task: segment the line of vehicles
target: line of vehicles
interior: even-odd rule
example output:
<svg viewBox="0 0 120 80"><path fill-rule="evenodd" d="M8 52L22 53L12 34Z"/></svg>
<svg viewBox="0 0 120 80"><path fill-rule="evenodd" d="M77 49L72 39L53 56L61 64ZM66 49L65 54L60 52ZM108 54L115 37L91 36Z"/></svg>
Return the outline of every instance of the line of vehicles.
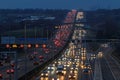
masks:
<svg viewBox="0 0 120 80"><path fill-rule="evenodd" d="M24 56L22 59L23 60L19 62L17 59L18 63L17 68L18 76L24 73L25 73L25 61L29 62L27 64L28 70L29 70L36 67L36 66L40 65L46 61L48 60L46 59L50 60L48 59L53 57L52 56L56 54L61 49L58 48L62 48L67 40L66 39L68 38L72 28L72 25L63 25L65 26L61 26L58 30L56 34L54 35L58 36L51 40L46 47L42 49L44 50L40 52L40 51L39 49L37 54L32 53L33 51L32 49L31 52L29 50L26 52L30 54L26 56L26 60ZM10 79L10 78L12 79L15 77L13 76L11 77L13 78L9 77L9 73L11 75L14 75L15 71L15 61L12 61L12 59L10 59L7 57L5 61L7 61L7 63L5 63L2 61L0 61L0 77L1 79L5 78L3 79L7 78ZM72 21L74 21L74 16L75 18L76 11L72 12L74 11L70 12L70 14L66 16L69 16L69 19L66 19L65 22ZM56 51L51 50L54 48ZM50 56L46 56L49 54L50 52ZM42 54L42 52L44 53L46 54ZM55 51L56 53L54 53ZM51 46L53 47L50 47ZM37 53L37 50L36 51ZM54 54L51 54L52 53ZM2 69L3 68L5 69Z"/></svg>
<svg viewBox="0 0 120 80"><path fill-rule="evenodd" d="M47 66L46 65L45 69L42 70L39 75L36 79L37 80L92 80L92 79L91 75L93 74L93 70L89 61L87 58L87 50L84 45L85 44L80 43L82 42L75 42L77 41L72 42L72 40L69 44L69 45L65 50L61 56L61 57L55 60ZM85 37L81 35L81 33L82 32L78 30L74 30L74 32L73 37L75 41L76 38L83 39L81 38L79 37ZM76 34L80 34L80 35L76 35Z"/></svg>
<svg viewBox="0 0 120 80"><path fill-rule="evenodd" d="M87 56L87 50L85 46L81 42L77 42L76 38L77 39L81 39L80 40L85 36L82 35L86 35L82 33L85 31L77 28L78 29L74 30L74 33L72 38L74 39L74 42L71 41L69 44L69 45L63 53L59 59L57 59L50 64L44 69L43 68L43 72L42 70L39 75L41 75L36 78L36 80L74 80L72 79L76 80L80 80L79 79L83 80L87 79L85 80L92 80L90 79L89 79L88 75L91 75L92 73L92 68L90 63L87 59L86 54ZM33 63L29 66L33 65L32 67L40 64L41 63L45 62L45 58L47 58L46 56L42 55L38 55L39 53L34 52L36 53L29 55L28 55L27 59L28 59L30 63ZM66 36L67 36L68 39L68 36L67 31L69 31L70 33L69 27L66 27L65 29L67 30L63 30L64 28L61 28L59 32L56 35L56 37L54 41L53 42L56 47L60 47L61 43L63 45L64 43L60 40L62 39L63 41ZM14 69L15 65L15 61L11 61L10 63L11 67L7 69L6 68L6 73L9 74L14 74L15 70ZM69 13L68 18L65 22L69 22L73 21L73 19L75 16L76 11L74 9L73 12ZM48 51L48 48L44 48L45 51L48 56L48 53L50 53L50 51ZM18 64L17 69L20 71L22 67L19 65ZM78 76L80 76L80 74L83 76L87 75L87 77L82 78ZM0 73L0 77L1 79L3 78L3 74ZM0 62L0 65L3 66L3 64L4 63ZM67 35L64 35L64 31L67 34ZM70 16L69 15L73 15L70 19ZM72 26L73 25L70 25L70 29ZM21 64L23 64L22 62Z"/></svg>

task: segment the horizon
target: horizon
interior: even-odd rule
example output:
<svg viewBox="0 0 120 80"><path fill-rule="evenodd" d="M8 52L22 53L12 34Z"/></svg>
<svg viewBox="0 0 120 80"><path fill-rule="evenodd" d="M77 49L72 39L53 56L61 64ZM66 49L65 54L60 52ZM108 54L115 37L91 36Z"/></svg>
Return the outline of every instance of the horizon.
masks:
<svg viewBox="0 0 120 80"><path fill-rule="evenodd" d="M107 1L103 0L91 0L93 1L87 0L83 0L79 1L75 0L77 1L69 0L70 1L64 0L58 0L60 1L56 0L50 0L52 1L47 0L43 0L45 1L41 0L36 0L38 1L34 0L35 1L31 0L11 0L13 1L9 0L1 0L0 3L0 9L32 9L30 8L34 9L38 8L39 9L78 9L89 10L104 9L119 9L120 7L119 2L120 4L120 1L118 0L114 1L116 0L111 0Z"/></svg>

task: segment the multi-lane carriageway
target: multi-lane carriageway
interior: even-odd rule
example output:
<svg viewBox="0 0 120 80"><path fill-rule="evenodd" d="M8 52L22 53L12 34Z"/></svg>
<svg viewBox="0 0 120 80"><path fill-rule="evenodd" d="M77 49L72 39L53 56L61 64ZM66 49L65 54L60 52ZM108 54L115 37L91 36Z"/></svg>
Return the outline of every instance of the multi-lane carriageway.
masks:
<svg viewBox="0 0 120 80"><path fill-rule="evenodd" d="M67 43L64 41L67 41L70 33L72 32L73 27L76 27L73 32L72 39L69 44L69 46L65 48L65 49L62 53L61 57L58 58L53 61L41 71L40 71L38 75L37 75L30 79L33 80L119 80L120 70L119 64L115 59L111 57L110 53L114 50L111 46L105 47L101 47L94 53L96 54L89 54L88 49L89 46L86 42L82 43L83 40L86 40L86 33L84 29L78 28L79 26L73 24L71 25L67 25L60 27L56 33L57 34L48 41L51 41L46 43L50 44L48 50L49 48L52 49L46 52L49 53L54 53L50 55L46 55L42 53L45 53L43 49L41 52L41 49L35 50L41 53L35 57L37 57L42 55L46 59L41 63L38 65L42 65L42 63L46 62L55 55L56 55L56 53L60 51L62 46L63 46ZM20 74L24 75L26 73L25 71L24 64L24 60L26 60L28 61L27 66L27 70L28 72L33 69L37 67L32 64L36 61L36 60L29 61L23 57L23 58L17 60L23 60L19 62L18 66L21 66L21 70L17 70L19 75L16 77L20 77L21 76ZM6 64L5 63L5 67L0 67L0 73L2 72L3 76L4 74L3 80L9 80L9 79L13 80L17 80L19 79L15 79L14 74L8 75L7 73L6 75L6 70L11 68ZM76 11L74 9L72 12L68 13L67 17L64 22L66 24L67 22L70 23L74 23ZM80 16L76 17L76 20L79 20L80 22L79 18L82 20L81 18L85 18L81 15L83 13L80 13ZM101 55L97 54L101 51ZM66 34L62 33L65 32ZM32 50L28 51L31 52ZM82 27L84 27L83 25ZM71 16L73 17L70 17Z"/></svg>
<svg viewBox="0 0 120 80"><path fill-rule="evenodd" d="M74 28L74 32L72 36L72 40L70 41L69 45L64 51L63 53L62 51L62 56L57 59L56 59L47 66L37 75L40 75L31 79L34 80L61 80L93 80L94 78L94 69L95 55L92 54L92 57L87 55L87 51L86 44L82 43L82 39L85 39L85 35L87 35L85 30L83 30L80 28ZM75 20L79 20L78 18L83 18L83 14L82 16L78 16L77 19ZM89 62L88 58L92 58L91 59ZM74 40L74 42L71 41ZM79 39L79 43L78 41ZM100 70L99 68L98 70ZM96 71L95 73L97 73ZM69 20L68 21L69 23Z"/></svg>
<svg viewBox="0 0 120 80"><path fill-rule="evenodd" d="M57 59L56 59L43 69L37 77L33 79L34 80L34 79L39 80L93 80L93 74L94 72L92 64L93 66L94 64L94 60L93 58L90 62L87 58L87 51L86 44L84 44L81 42L75 42L77 41L72 42L72 40L78 40L78 39L82 41L83 38L85 38L86 32L83 33L84 30L83 30L76 28L75 28L72 38L72 39L69 44L69 46L64 50L66 51L62 52L62 56Z"/></svg>
<svg viewBox="0 0 120 80"><path fill-rule="evenodd" d="M62 56L57 59L56 59L47 66L40 72L38 76L33 79L40 80L120 80L119 77L120 73L120 69L119 65L120 65L115 59L111 58L113 57L109 54L112 53L114 49L110 46L104 47L106 46L100 46L98 50L93 54L89 54L88 49L88 48L90 45L86 43L82 43L83 40L86 40L86 38L85 36L87 35L85 31L80 28L76 27L78 28L75 28L74 33L68 47L66 48L64 52L62 52ZM74 43L73 41L74 39Z"/></svg>
<svg viewBox="0 0 120 80"><path fill-rule="evenodd" d="M17 56L17 60L14 60L13 58L12 62L13 60L12 64L14 64L14 67L11 66L11 63L3 63L3 66L0 66L0 76L1 80L3 79L4 80L9 80L7 79L13 80L17 80L21 77L27 73L40 65L41 65L49 60L60 51L61 51L62 47L66 44L67 40L72 32L73 26L74 25L64 25L60 26L57 27L59 27L54 36L47 42L45 43L48 44L47 47L43 48L44 49L39 48L35 49L30 49L24 52L31 54L32 55L34 55L34 58L31 59L31 56L29 59L29 55L25 54L27 55L19 58L18 57L17 55L16 58ZM74 21L76 13L76 11L72 10L74 11L69 12L67 16L64 21L64 23L70 22L72 23ZM8 53L5 51L1 52L4 53ZM15 52L12 53L13 55L17 53ZM42 55L44 59L41 58ZM50 54L51 55L46 55L46 54ZM12 51L8 52L11 53L11 52ZM17 61L17 65L16 63Z"/></svg>

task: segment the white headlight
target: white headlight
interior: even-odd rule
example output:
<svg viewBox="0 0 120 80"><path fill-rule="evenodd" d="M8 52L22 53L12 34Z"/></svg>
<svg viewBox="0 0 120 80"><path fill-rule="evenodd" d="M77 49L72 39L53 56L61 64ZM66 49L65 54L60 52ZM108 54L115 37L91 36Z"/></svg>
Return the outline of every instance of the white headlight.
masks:
<svg viewBox="0 0 120 80"><path fill-rule="evenodd" d="M48 74L45 75L48 76Z"/></svg>
<svg viewBox="0 0 120 80"><path fill-rule="evenodd" d="M71 69L73 69L72 67Z"/></svg>
<svg viewBox="0 0 120 80"><path fill-rule="evenodd" d="M66 66L69 67L69 65Z"/></svg>
<svg viewBox="0 0 120 80"><path fill-rule="evenodd" d="M50 69L50 67L47 68Z"/></svg>
<svg viewBox="0 0 120 80"><path fill-rule="evenodd" d="M49 73L50 73L50 71L46 71Z"/></svg>
<svg viewBox="0 0 120 80"><path fill-rule="evenodd" d="M41 75L43 76L45 74L42 73Z"/></svg>

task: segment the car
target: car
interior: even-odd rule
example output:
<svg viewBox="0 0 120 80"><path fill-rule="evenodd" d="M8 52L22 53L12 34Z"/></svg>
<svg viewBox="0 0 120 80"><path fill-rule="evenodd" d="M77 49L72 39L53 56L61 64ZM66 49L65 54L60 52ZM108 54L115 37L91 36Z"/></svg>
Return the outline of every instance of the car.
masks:
<svg viewBox="0 0 120 80"><path fill-rule="evenodd" d="M85 68L87 69L91 69L91 65L89 63L85 63Z"/></svg>
<svg viewBox="0 0 120 80"><path fill-rule="evenodd" d="M49 53L49 49L45 48L43 49L46 54Z"/></svg>
<svg viewBox="0 0 120 80"><path fill-rule="evenodd" d="M16 66L15 65L13 62L11 65L10 63L11 67L12 67Z"/></svg>
<svg viewBox="0 0 120 80"><path fill-rule="evenodd" d="M88 74L89 72L89 70L87 69L83 69L83 73L85 74Z"/></svg>
<svg viewBox="0 0 120 80"><path fill-rule="evenodd" d="M53 67L51 68L55 67L55 64L54 63L52 64L51 64L47 67Z"/></svg>
<svg viewBox="0 0 120 80"><path fill-rule="evenodd" d="M62 63L62 61L58 61L58 65L61 65Z"/></svg>
<svg viewBox="0 0 120 80"><path fill-rule="evenodd" d="M57 64L58 61L54 61L54 64Z"/></svg>
<svg viewBox="0 0 120 80"><path fill-rule="evenodd" d="M76 69L70 69L70 73L77 73L79 71Z"/></svg>
<svg viewBox="0 0 120 80"><path fill-rule="evenodd" d="M40 59L40 62L44 62L44 59Z"/></svg>
<svg viewBox="0 0 120 80"><path fill-rule="evenodd" d="M48 73L50 73L54 71L54 69L52 67L48 67L47 71L48 69Z"/></svg>
<svg viewBox="0 0 120 80"><path fill-rule="evenodd" d="M3 79L3 76L0 72L0 79Z"/></svg>
<svg viewBox="0 0 120 80"><path fill-rule="evenodd" d="M45 57L43 56L39 56L39 59L43 59Z"/></svg>
<svg viewBox="0 0 120 80"><path fill-rule="evenodd" d="M76 79L76 75L74 73L70 73L69 75L69 79Z"/></svg>
<svg viewBox="0 0 120 80"><path fill-rule="evenodd" d="M11 73L14 74L14 69L10 69Z"/></svg>
<svg viewBox="0 0 120 80"><path fill-rule="evenodd" d="M36 61L32 64L34 65L38 65L40 64Z"/></svg>
<svg viewBox="0 0 120 80"><path fill-rule="evenodd" d="M0 60L0 66L3 66L3 64Z"/></svg>
<svg viewBox="0 0 120 80"><path fill-rule="evenodd" d="M75 62L80 62L80 59L79 58L75 58Z"/></svg>
<svg viewBox="0 0 120 80"><path fill-rule="evenodd" d="M67 69L63 67L65 66L63 65L58 65L57 68L56 73L58 74L62 74L63 75L67 72L65 70Z"/></svg>
<svg viewBox="0 0 120 80"><path fill-rule="evenodd" d="M67 59L68 58L64 57L63 56L62 61L66 61Z"/></svg>
<svg viewBox="0 0 120 80"><path fill-rule="evenodd" d="M72 69L71 68L70 73L75 73L75 74L79 71L76 69Z"/></svg>
<svg viewBox="0 0 120 80"><path fill-rule="evenodd" d="M15 60L11 60L10 63L11 67L14 67L15 65Z"/></svg>
<svg viewBox="0 0 120 80"><path fill-rule="evenodd" d="M7 74L12 74L10 73L14 74L14 69L8 69L6 70Z"/></svg>
<svg viewBox="0 0 120 80"><path fill-rule="evenodd" d="M50 64L47 69L48 71L48 73L55 71L55 64Z"/></svg>
<svg viewBox="0 0 120 80"><path fill-rule="evenodd" d="M71 63L69 62L71 61L64 61L64 67L69 67Z"/></svg>
<svg viewBox="0 0 120 80"><path fill-rule="evenodd" d="M48 77L48 70L46 70L42 71L43 72L39 75L42 77Z"/></svg>
<svg viewBox="0 0 120 80"><path fill-rule="evenodd" d="M78 59L81 57L79 55L75 55L75 58Z"/></svg>
<svg viewBox="0 0 120 80"><path fill-rule="evenodd" d="M78 70L77 64L72 64L71 69L74 70Z"/></svg>

